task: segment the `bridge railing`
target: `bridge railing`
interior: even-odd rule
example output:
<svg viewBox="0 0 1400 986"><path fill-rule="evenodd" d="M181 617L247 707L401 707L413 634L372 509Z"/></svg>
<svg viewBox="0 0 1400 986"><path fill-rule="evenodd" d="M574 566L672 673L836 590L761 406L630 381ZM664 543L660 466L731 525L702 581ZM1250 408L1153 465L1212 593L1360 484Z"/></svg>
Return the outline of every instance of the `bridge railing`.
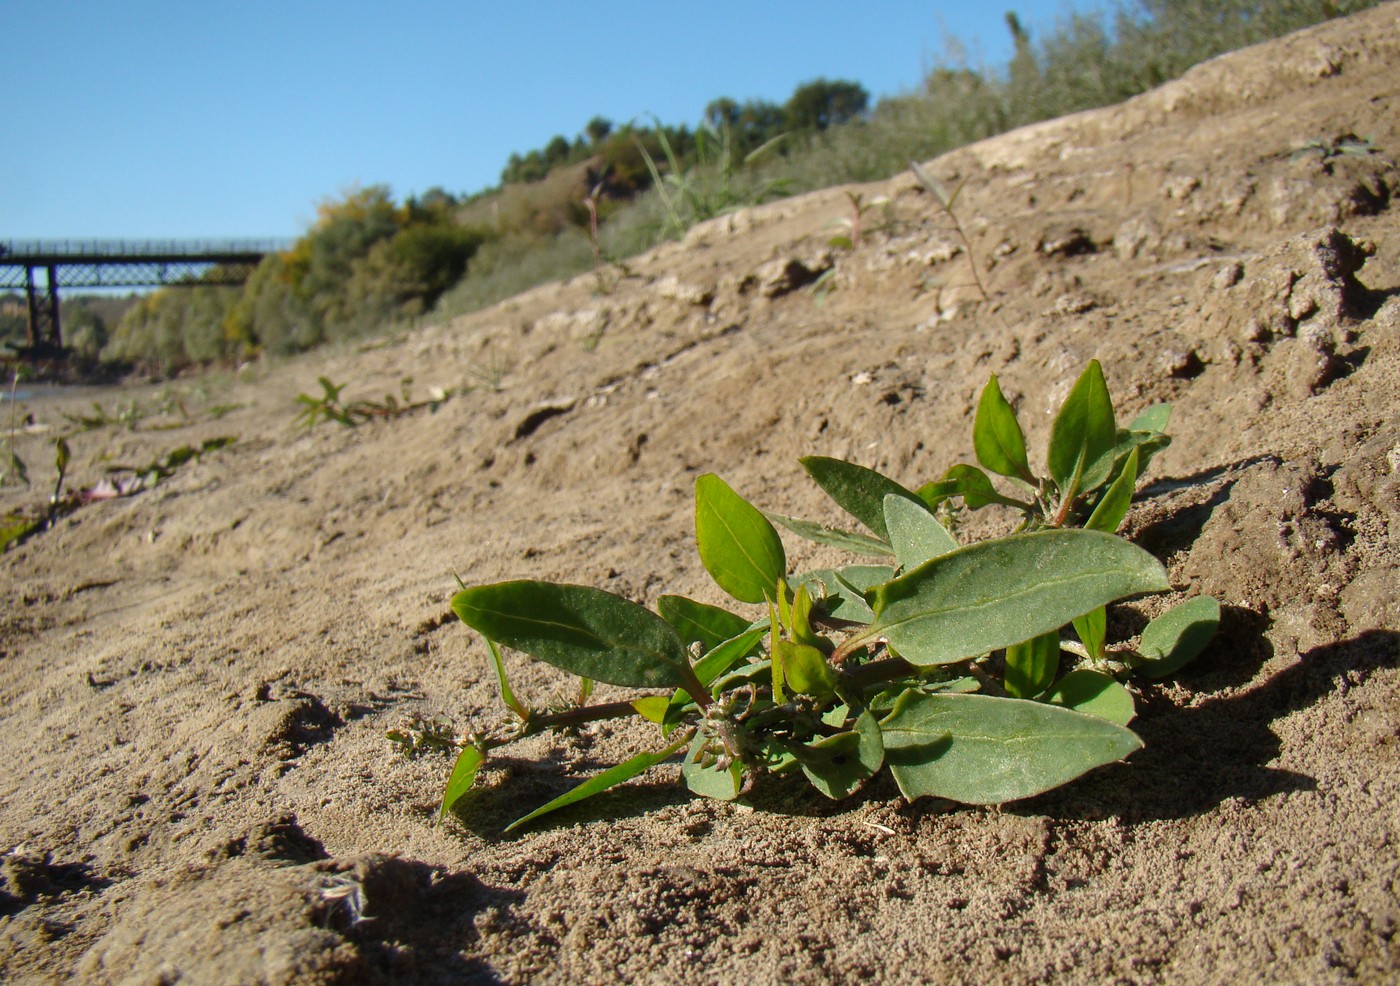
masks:
<svg viewBox="0 0 1400 986"><path fill-rule="evenodd" d="M174 257L189 258L270 253L289 250L293 241L280 239L175 240L121 240L115 239L65 240L0 240L0 263L16 263L31 259L40 260L79 260L98 257Z"/></svg>

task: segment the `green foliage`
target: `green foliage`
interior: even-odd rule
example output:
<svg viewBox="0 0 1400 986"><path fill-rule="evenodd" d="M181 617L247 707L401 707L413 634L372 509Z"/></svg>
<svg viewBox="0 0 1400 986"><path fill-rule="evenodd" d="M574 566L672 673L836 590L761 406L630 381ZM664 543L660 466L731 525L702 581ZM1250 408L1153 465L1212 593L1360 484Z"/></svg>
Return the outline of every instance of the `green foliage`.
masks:
<svg viewBox="0 0 1400 986"><path fill-rule="evenodd" d="M820 131L832 126L848 123L861 117L866 111L869 101L869 93L858 83L845 80L830 81L821 78L797 86L783 109L787 125L795 130Z"/></svg>
<svg viewBox="0 0 1400 986"><path fill-rule="evenodd" d="M402 378L400 397L388 394L381 400L364 399L347 402L339 397L346 385L335 383L326 376L317 378L323 392L319 395L299 393L295 401L302 407L295 419L296 425L308 430L323 422L333 421L347 427L352 427L370 420L380 418L395 418L424 409L434 412L452 396L451 392L435 388L427 400L414 401L412 394L412 377Z"/></svg>
<svg viewBox="0 0 1400 986"><path fill-rule="evenodd" d="M1127 727L1134 717L1134 695L1117 680L1135 667L1154 677L1171 673L1199 654L1215 631L1219 604L1201 596L1150 622L1137 649L1106 643L1106 606L1128 597L1171 589L1158 560L1108 530L1067 527L1081 517L1122 516L1122 489L1130 498L1143 449L1165 445L1166 412L1154 408L1119 430L1099 367L1091 363L1056 416L1046 478L1036 477L1012 406L993 377L983 393L974 427L974 445L980 462L1017 489L1018 497L1003 496L984 471L927 485L918 494L868 468L826 457L808 457L801 464L834 502L872 532L860 535L822 524L763 513L713 473L696 481L696 543L702 563L719 588L739 603L761 605L757 620L677 595L659 597L656 612L600 589L527 580L461 588L451 604L458 617L486 640L511 725L474 738L463 749L444 796L443 813L465 807L472 784L494 749L525 736L604 719L634 716L661 726L661 742L519 819L512 828L629 780L681 751L681 779L695 794L727 801L741 796L766 775L800 774L828 798L847 798L887 765L904 796L989 804L1031 797L1133 753L1143 742ZM586 680L666 691L599 705L576 704L539 713L510 688L498 642ZM784 545L770 520L821 543L879 551L898 567L861 565L788 575ZM960 545L934 513L957 497L970 509L997 503L1022 513L1021 526L1010 536ZM1088 511L1112 498L1112 509Z"/></svg>

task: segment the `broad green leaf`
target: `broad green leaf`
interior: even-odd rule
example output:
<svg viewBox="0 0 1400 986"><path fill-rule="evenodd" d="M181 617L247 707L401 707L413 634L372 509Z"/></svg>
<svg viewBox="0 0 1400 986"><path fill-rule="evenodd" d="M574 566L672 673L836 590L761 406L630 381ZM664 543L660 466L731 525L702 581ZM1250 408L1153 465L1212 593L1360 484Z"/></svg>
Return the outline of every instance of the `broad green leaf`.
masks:
<svg viewBox="0 0 1400 986"><path fill-rule="evenodd" d="M777 581L785 575L786 565L785 552L779 535L762 513L745 500L716 475L707 473L696 480L696 538L701 561L720 588L741 602L760 603L773 594Z"/></svg>
<svg viewBox="0 0 1400 986"><path fill-rule="evenodd" d="M522 719L529 719L529 711L515 695L509 683L502 656L496 642L487 637L486 641L491 657L500 693L504 704L512 711Z"/></svg>
<svg viewBox="0 0 1400 986"><path fill-rule="evenodd" d="M1129 724L1135 716L1135 705L1132 695L1123 686L1110 676L1090 669L1080 669L1065 675L1043 699L1047 702L1062 706L1125 726Z"/></svg>
<svg viewBox="0 0 1400 986"><path fill-rule="evenodd" d="M877 471L839 459L819 456L809 456L799 460L803 467L817 484L841 507L872 531L883 541L889 541L884 514L884 500L887 495L894 494L919 502L917 495Z"/></svg>
<svg viewBox="0 0 1400 986"><path fill-rule="evenodd" d="M1101 368L1097 360L1091 360L1066 399L1053 422L1047 460L1047 467L1062 496L1069 497L1085 490L1091 490L1106 481L1112 464L1111 455L1115 447L1117 432L1113 409Z"/></svg>
<svg viewBox="0 0 1400 986"><path fill-rule="evenodd" d="M462 621L484 636L569 672L612 684L639 687L674 687L685 685L686 651L671 625L645 608L616 595L592 587L532 581L514 581L464 589L453 596L452 607Z"/></svg>
<svg viewBox="0 0 1400 986"><path fill-rule="evenodd" d="M1004 686L1006 691L1012 698L1031 698L1045 691L1053 682L1059 666L1060 642L1058 629L1006 648Z"/></svg>
<svg viewBox="0 0 1400 986"><path fill-rule="evenodd" d="M840 733L806 745L798 755L803 773L817 790L829 798L840 799L852 795L880 770L884 760L884 752L879 725L874 716L867 711L856 720L854 731Z"/></svg>
<svg viewBox="0 0 1400 986"><path fill-rule="evenodd" d="M847 531L811 521L803 520L765 511L765 516L771 521L808 540L861 554L878 557L892 554L891 546L876 538L859 532Z"/></svg>
<svg viewBox="0 0 1400 986"><path fill-rule="evenodd" d="M902 496L891 494L886 496L884 503L886 525L899 567L907 571L939 556L957 549L960 545L947 530L921 501L912 501Z"/></svg>
<svg viewBox="0 0 1400 986"><path fill-rule="evenodd" d="M485 753L474 745L468 745L463 747L459 754L445 789L438 817L440 823L449 812L471 788L481 765L485 758Z"/></svg>
<svg viewBox="0 0 1400 986"><path fill-rule="evenodd" d="M1000 389L997 377L993 374L984 388L978 403L974 424L974 450L979 463L986 469L1004 476L1019 478L1027 482L1034 482L1027 459L1024 434L1012 408Z"/></svg>
<svg viewBox="0 0 1400 986"><path fill-rule="evenodd" d="M873 590L873 607L877 615L868 632L887 641L908 662L923 666L955 662L1009 646L1057 629L1095 608L1121 597L1170 588L1164 567L1152 555L1122 539L1099 532L1078 530L1048 530L971 544L933 560Z"/></svg>
<svg viewBox="0 0 1400 986"><path fill-rule="evenodd" d="M776 655L775 664L781 664L786 682L794 692L813 696L820 699L828 698L833 694L836 682L836 677L823 652L816 647L791 641L778 640L773 644Z"/></svg>
<svg viewBox="0 0 1400 986"><path fill-rule="evenodd" d="M1157 434L1165 433L1170 418L1171 408L1170 403L1160 403L1149 407L1140 412L1131 423L1128 430L1132 432L1145 432Z"/></svg>
<svg viewBox="0 0 1400 986"><path fill-rule="evenodd" d="M641 717L654 723L661 724L665 722L667 712L670 706L670 700L665 696L649 696L643 698L631 700L630 704Z"/></svg>
<svg viewBox="0 0 1400 986"><path fill-rule="evenodd" d="M1124 519L1130 506L1139 474L1138 451L1135 447L1128 455L1115 479L1102 494L1085 524L1085 528L1111 534L1115 532Z"/></svg>
<svg viewBox="0 0 1400 986"><path fill-rule="evenodd" d="M659 751L639 754L587 780L564 794L511 823L504 831L509 832L555 810L577 803L607 790L632 778L661 763L674 754L692 738L686 735Z"/></svg>
<svg viewBox="0 0 1400 986"><path fill-rule="evenodd" d="M1019 507L1024 506L1017 501L998 493L990 477L978 467L965 464L956 464L949 469L942 480L928 483L920 488L918 495L930 509L935 509L941 501L953 497L961 497L968 509L977 510L994 503Z"/></svg>
<svg viewBox="0 0 1400 986"><path fill-rule="evenodd" d="M1143 745L1132 731L1103 719L1042 702L962 694L924 694L907 691L880 726L888 765L902 793L910 799L929 795L972 804L995 804L1029 797L1060 786L1096 767L1120 760Z"/></svg>
<svg viewBox="0 0 1400 986"><path fill-rule="evenodd" d="M729 801L737 798L742 789L743 779L743 764L736 760L725 766L717 762L707 766L702 766L701 757L708 740L698 734L692 742L682 766L682 775L688 788L697 795L723 801Z"/></svg>
<svg viewBox="0 0 1400 986"><path fill-rule="evenodd" d="M1144 629L1136 658L1130 660L1136 670L1150 678L1159 678L1175 672L1192 660L1207 646L1217 631L1220 618L1220 604L1210 596L1200 596L1187 601L1169 610L1150 622Z"/></svg>
<svg viewBox="0 0 1400 986"><path fill-rule="evenodd" d="M1073 620L1073 627L1093 661L1101 660L1104 656L1107 632L1106 607L1100 607Z"/></svg>
<svg viewBox="0 0 1400 986"><path fill-rule="evenodd" d="M742 633L749 627L751 621L721 608L689 599L678 595L662 595L657 600L657 612L676 632L684 643L700 642L704 652L711 651L721 643Z"/></svg>

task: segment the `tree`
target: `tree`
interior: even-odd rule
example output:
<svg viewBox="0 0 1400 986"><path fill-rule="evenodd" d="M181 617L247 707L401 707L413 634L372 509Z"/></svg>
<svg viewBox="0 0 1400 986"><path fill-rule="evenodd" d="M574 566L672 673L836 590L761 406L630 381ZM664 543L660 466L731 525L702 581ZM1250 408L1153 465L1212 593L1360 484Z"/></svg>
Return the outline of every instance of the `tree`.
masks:
<svg viewBox="0 0 1400 986"><path fill-rule="evenodd" d="M859 83L843 80L828 80L820 78L801 85L795 90L785 106L785 114L789 126L796 130L818 131L856 119L866 112L870 95Z"/></svg>
<svg viewBox="0 0 1400 986"><path fill-rule="evenodd" d="M614 131L612 122L600 116L595 116L584 126L584 132L587 136L590 144L596 148Z"/></svg>

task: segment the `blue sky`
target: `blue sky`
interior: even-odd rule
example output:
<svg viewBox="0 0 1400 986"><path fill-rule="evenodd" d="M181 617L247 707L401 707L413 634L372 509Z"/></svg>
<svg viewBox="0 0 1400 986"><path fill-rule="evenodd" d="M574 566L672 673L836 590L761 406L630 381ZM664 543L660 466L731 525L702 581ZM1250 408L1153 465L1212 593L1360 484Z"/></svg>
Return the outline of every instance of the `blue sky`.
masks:
<svg viewBox="0 0 1400 986"><path fill-rule="evenodd" d="M542 146L556 132L572 138L595 113L620 122L653 114L667 123L696 123L710 99L723 95L783 102L797 84L820 76L858 80L876 97L914 89L927 69L948 60L948 39L958 39L971 65L1003 67L1010 53L1004 10L1015 9L1037 38L1071 10L1101 7L1091 0L1007 0L993 4L931 0L752 0L693 0L685 5L649 0L368 3L357 0L125 2L117 0L0 0L0 23L5 24L0 90L7 94L0 158L0 238L122 237L143 238L294 236L306 229L318 202L356 185L388 184L399 197L435 186L466 193L494 184L510 153Z"/></svg>

